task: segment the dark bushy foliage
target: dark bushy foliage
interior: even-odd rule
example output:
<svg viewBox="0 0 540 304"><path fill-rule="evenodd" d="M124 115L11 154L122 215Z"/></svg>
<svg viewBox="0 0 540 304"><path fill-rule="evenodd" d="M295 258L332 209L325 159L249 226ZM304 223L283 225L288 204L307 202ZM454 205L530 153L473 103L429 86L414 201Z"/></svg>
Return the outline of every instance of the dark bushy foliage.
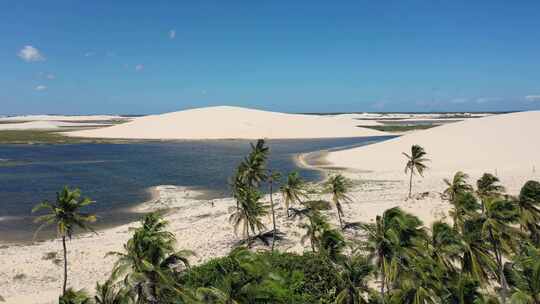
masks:
<svg viewBox="0 0 540 304"><path fill-rule="evenodd" d="M271 303L329 303L334 301L337 288L340 284L339 277L334 265L325 256L309 253L301 255L277 252L262 252L253 254L258 261L255 266L260 269L246 271L234 257L234 251L231 255L221 258L217 258L191 269L178 279L186 288L195 289L202 287L230 286L229 292L235 293L251 282L259 283L271 281L271 284L265 283L266 287L270 287L274 291L268 294L267 300L274 301ZM254 298L245 303L262 303ZM235 277L234 282L230 282L230 277ZM240 275L230 275L235 273Z"/></svg>

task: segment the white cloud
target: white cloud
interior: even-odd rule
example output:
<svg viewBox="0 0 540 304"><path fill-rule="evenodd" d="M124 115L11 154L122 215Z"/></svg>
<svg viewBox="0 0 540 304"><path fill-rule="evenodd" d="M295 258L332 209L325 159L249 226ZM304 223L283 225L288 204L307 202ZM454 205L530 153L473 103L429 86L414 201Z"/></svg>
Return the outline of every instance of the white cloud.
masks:
<svg viewBox="0 0 540 304"><path fill-rule="evenodd" d="M41 61L45 60L44 56L42 55L38 49L30 45L25 45L17 54L21 59L27 62L32 62Z"/></svg>
<svg viewBox="0 0 540 304"><path fill-rule="evenodd" d="M169 38L171 39L175 39L176 35L176 31L177 30L173 29L169 31Z"/></svg>
<svg viewBox="0 0 540 304"><path fill-rule="evenodd" d="M467 98L455 98L449 101L452 103L457 104L467 103L470 100Z"/></svg>
<svg viewBox="0 0 540 304"><path fill-rule="evenodd" d="M39 85L35 87L35 90L38 91L43 91L47 89L47 86L43 85Z"/></svg>
<svg viewBox="0 0 540 304"><path fill-rule="evenodd" d="M90 57L95 55L95 53L93 52L87 52L83 55L86 57Z"/></svg>
<svg viewBox="0 0 540 304"><path fill-rule="evenodd" d="M529 95L524 97L526 98L525 99L528 101L540 101L540 95Z"/></svg>
<svg viewBox="0 0 540 304"><path fill-rule="evenodd" d="M140 71L144 69L144 65L142 64L138 64L135 66L135 70L138 71Z"/></svg>
<svg viewBox="0 0 540 304"><path fill-rule="evenodd" d="M54 74L49 73L49 75L48 73L45 77L50 80L52 80L56 78Z"/></svg>

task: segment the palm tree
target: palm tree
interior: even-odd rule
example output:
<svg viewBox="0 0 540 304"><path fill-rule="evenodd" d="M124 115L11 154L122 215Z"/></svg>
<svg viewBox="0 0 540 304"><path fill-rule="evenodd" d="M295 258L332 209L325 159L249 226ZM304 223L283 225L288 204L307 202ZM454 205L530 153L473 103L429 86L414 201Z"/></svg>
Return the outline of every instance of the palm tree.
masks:
<svg viewBox="0 0 540 304"><path fill-rule="evenodd" d="M132 237L124 246L124 252L111 252L107 254L119 257L114 266L111 277L114 279L124 276L123 281L135 290L139 302L150 303L150 304L159 303L161 296L167 292L171 292L175 294L179 297L183 297L186 295L174 280L170 279L174 270L173 266L180 264L189 269L189 264L188 257L193 254L190 250L174 251L175 238L173 234L165 230L168 223L157 213L151 213L144 216L141 222L141 227L135 229Z"/></svg>
<svg viewBox="0 0 540 304"><path fill-rule="evenodd" d="M511 303L525 303L540 304L540 249L530 245L525 245L522 249L519 255L517 255L513 258L512 262L505 265L505 272L508 277L509 284L513 289L511 299Z"/></svg>
<svg viewBox="0 0 540 304"><path fill-rule="evenodd" d="M269 190L272 219L273 228L272 247L272 252L274 249L275 243L277 230L274 206L273 195L273 187L275 182L279 182L281 175L279 172L274 172L276 171L269 170L268 177Z"/></svg>
<svg viewBox="0 0 540 304"><path fill-rule="evenodd" d="M59 297L59 304L89 304L93 303L91 298L85 290L82 290L76 291L70 288L71 289L67 289L61 297Z"/></svg>
<svg viewBox="0 0 540 304"><path fill-rule="evenodd" d="M265 145L265 141L263 139L259 139L256 144L250 143L251 151L238 166L230 183L232 189L232 193L237 202L237 208L239 207L238 192L239 191L246 186L250 188L258 188L261 182L265 181L268 177L266 174L266 164L269 152L269 148Z"/></svg>
<svg viewBox="0 0 540 304"><path fill-rule="evenodd" d="M413 255L419 251L415 249L415 241L420 238L425 238L425 233L421 227L421 221L417 218L396 207L385 211L382 216L377 216L375 224L361 224L362 230L366 232L367 236L365 241L361 242L361 249L368 252L368 257L374 264L377 272L380 278L380 289L382 302L384 303L386 295L386 291L390 289L392 283L411 257Z"/></svg>
<svg viewBox="0 0 540 304"><path fill-rule="evenodd" d="M466 220L470 219L473 217L477 216L477 212L481 207L476 198L471 192L459 192L454 196L452 203L453 209L448 212L452 216L454 229L460 232L463 232L463 226Z"/></svg>
<svg viewBox="0 0 540 304"><path fill-rule="evenodd" d="M499 179L495 176L489 173L484 173L481 178L477 180L477 190L476 192L481 201L482 207L482 211L483 213L485 208L484 205L484 201L489 198L501 196L505 189L500 183Z"/></svg>
<svg viewBox="0 0 540 304"><path fill-rule="evenodd" d="M484 202L485 206L485 212L482 218L482 233L492 246L492 250L497 264L499 283L501 287L501 297L504 303L508 294L508 285L504 271L503 256L511 253L517 251L517 241L520 235L518 230L511 225L518 221L519 216L515 206L511 201L495 198L489 198Z"/></svg>
<svg viewBox="0 0 540 304"><path fill-rule="evenodd" d="M250 187L243 187L245 188L240 188L238 193L239 205L231 215L229 220L233 225L236 232L240 226L242 226L243 236L249 247L251 242L250 231L254 234L261 231L265 226L260 219L268 213L267 208L260 202L261 196L260 192Z"/></svg>
<svg viewBox="0 0 540 304"><path fill-rule="evenodd" d="M431 246L431 258L440 265L448 272L452 272L456 270L456 261L458 261L462 252L462 244L460 234L447 224L439 221L432 223L430 244Z"/></svg>
<svg viewBox="0 0 540 304"><path fill-rule="evenodd" d="M453 178L451 182L449 179L444 179L445 184L448 186L443 193L448 200L452 203L458 194L466 192L470 192L473 191L473 187L466 182L469 177L467 174L461 171L458 171Z"/></svg>
<svg viewBox="0 0 540 304"><path fill-rule="evenodd" d="M47 210L49 213L36 217L35 222L41 224L35 233L34 239L40 231L47 226L52 225L56 225L57 235L62 238L64 265L63 295L66 293L67 283L67 267L68 263L67 258L66 238L71 239L75 228L78 227L84 230L94 231L88 224L96 221L96 216L92 214L80 212L80 209L93 203L89 198L81 198L81 193L79 189L72 190L65 186L61 191L56 193L56 202L52 203L44 201L36 205L32 210L33 213L42 210Z"/></svg>
<svg viewBox="0 0 540 304"><path fill-rule="evenodd" d="M308 223L304 223L300 225L300 228L306 229L306 233L301 237L301 242L304 244L308 240L309 240L313 252L317 252L321 246L321 242L322 234L327 230L331 229L329 225L325 216L321 214L318 210L310 209L306 213L302 213L302 215L306 215L308 218Z"/></svg>
<svg viewBox="0 0 540 304"><path fill-rule="evenodd" d="M428 154L424 151L424 148L418 145L413 145L411 148L411 153L410 155L404 152L402 153L407 159L405 170L406 175L410 170L409 198L413 197L412 196L412 182L415 171L421 176L423 177L423 172L428 168L425 163L430 160L424 157Z"/></svg>
<svg viewBox="0 0 540 304"><path fill-rule="evenodd" d="M517 200L520 219L520 227L522 231L526 229L529 233L531 239L536 245L540 245L540 183L536 181L528 181L522 188Z"/></svg>
<svg viewBox="0 0 540 304"><path fill-rule="evenodd" d="M298 172L293 172L288 174L287 179L285 183L281 185L280 190L281 194L282 194L287 215L289 218L289 208L290 204L297 202L302 204L302 199L307 198L305 190L305 183Z"/></svg>
<svg viewBox="0 0 540 304"><path fill-rule="evenodd" d="M96 283L96 294L94 297L94 302L97 304L132 304L134 296L132 290L127 288L123 288L109 279L103 284Z"/></svg>
<svg viewBox="0 0 540 304"><path fill-rule="evenodd" d="M341 266L340 277L345 286L337 295L335 302L337 304L354 304L367 303L362 297L361 294L367 292L369 289L368 284L368 280L372 273L373 267L370 263L367 257L360 255L354 255L346 258Z"/></svg>
<svg viewBox="0 0 540 304"><path fill-rule="evenodd" d="M490 303L485 295L480 292L480 285L478 281L468 274L459 274L456 278L451 281L447 288L448 292L443 297L443 303L454 304L464 304L469 303L486 304Z"/></svg>
<svg viewBox="0 0 540 304"><path fill-rule="evenodd" d="M268 158L269 152L269 148L267 147L264 139L259 139L256 144L250 143L251 149L252 149L249 155L245 159L243 163L243 167L241 164L241 171L243 175L244 181L249 187L257 188L261 183L267 179L266 170L266 163Z"/></svg>
<svg viewBox="0 0 540 304"><path fill-rule="evenodd" d="M342 215L344 215L343 208L341 202L350 202L351 200L347 194L350 190L352 182L340 174L336 174L338 175L331 176L325 184L327 190L332 196L332 202L335 204L341 229L344 227L342 220Z"/></svg>
<svg viewBox="0 0 540 304"><path fill-rule="evenodd" d="M483 221L480 217L476 216L465 221L461 232L463 244L463 251L461 259L461 269L462 273L470 275L472 279L479 282L482 287L486 286L489 282L489 275L497 273L497 267L490 252L489 244L486 241L482 231L482 227Z"/></svg>

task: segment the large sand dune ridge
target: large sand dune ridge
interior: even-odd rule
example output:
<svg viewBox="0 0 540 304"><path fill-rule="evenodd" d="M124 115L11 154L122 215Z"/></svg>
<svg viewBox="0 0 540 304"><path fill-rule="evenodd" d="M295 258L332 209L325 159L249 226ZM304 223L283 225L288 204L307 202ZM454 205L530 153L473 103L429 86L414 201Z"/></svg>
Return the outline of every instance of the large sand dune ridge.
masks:
<svg viewBox="0 0 540 304"><path fill-rule="evenodd" d="M328 160L335 165L363 170L384 171L403 170L405 163L405 159L401 152L410 152L411 145L418 144L425 148L431 161L429 165L431 171L442 171L451 172L459 170L472 171L480 170L504 174L504 170L517 170L533 172L540 169L540 111L529 111L492 116L445 125L434 128L405 135L398 138L368 146L332 153L328 156Z"/></svg>
<svg viewBox="0 0 540 304"><path fill-rule="evenodd" d="M105 128L66 133L67 135L81 137L131 139L246 139L269 138L291 139L298 138L324 138L374 136L385 135L384 132L363 128L356 127L358 121L344 117L313 115L289 114L226 106L200 108L158 115L145 116L124 124Z"/></svg>

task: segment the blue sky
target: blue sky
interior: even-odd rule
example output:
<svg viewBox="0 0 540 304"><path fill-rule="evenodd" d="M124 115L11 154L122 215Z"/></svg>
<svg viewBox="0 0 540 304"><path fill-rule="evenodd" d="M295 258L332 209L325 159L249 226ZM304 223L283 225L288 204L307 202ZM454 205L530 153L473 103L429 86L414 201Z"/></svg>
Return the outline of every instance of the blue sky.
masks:
<svg viewBox="0 0 540 304"><path fill-rule="evenodd" d="M540 109L540 0L509 1L505 0L391 1L324 1L310 0L282 1L145 1L109 0L81 1L72 0L38 1L17 0L0 2L0 114L31 113L115 113L130 114L159 113L194 107L225 104L291 112L396 111L471 111Z"/></svg>

